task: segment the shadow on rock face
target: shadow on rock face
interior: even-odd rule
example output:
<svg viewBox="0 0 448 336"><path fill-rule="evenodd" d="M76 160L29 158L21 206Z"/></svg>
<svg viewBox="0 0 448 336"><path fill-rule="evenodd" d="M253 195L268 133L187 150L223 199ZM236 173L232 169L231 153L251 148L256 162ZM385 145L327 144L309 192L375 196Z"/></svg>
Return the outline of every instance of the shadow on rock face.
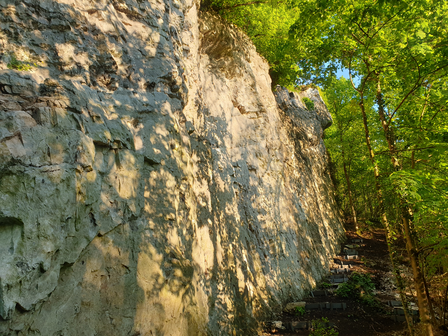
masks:
<svg viewBox="0 0 448 336"><path fill-rule="evenodd" d="M292 111L279 112L270 88L267 64L256 55L254 47L239 41L241 33L212 17L202 17L199 33L196 4L187 2L111 1L80 1L28 0L1 5L0 18L6 27L3 56L14 52L17 57L40 64L30 72L6 69L0 71L0 335L89 335L100 333L115 335L158 335L253 334L258 327L257 320L279 309L285 301L304 294L321 275L337 242L340 225L326 183L320 138L326 115ZM194 39L187 49L187 37Z"/></svg>

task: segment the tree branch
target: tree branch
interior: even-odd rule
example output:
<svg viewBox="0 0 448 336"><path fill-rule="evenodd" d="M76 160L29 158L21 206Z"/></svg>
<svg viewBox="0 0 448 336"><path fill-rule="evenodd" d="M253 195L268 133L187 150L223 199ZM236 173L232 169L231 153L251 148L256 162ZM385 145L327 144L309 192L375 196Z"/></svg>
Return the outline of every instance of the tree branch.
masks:
<svg viewBox="0 0 448 336"><path fill-rule="evenodd" d="M349 75L351 83L354 89L359 93L361 92L354 84L352 76L351 69L352 55L350 55L349 64Z"/></svg>
<svg viewBox="0 0 448 336"><path fill-rule="evenodd" d="M422 247L418 250L415 252L418 254L426 250L430 249L435 246L439 245L442 242L438 242L436 243L435 243Z"/></svg>
<svg viewBox="0 0 448 336"><path fill-rule="evenodd" d="M399 150L395 150L395 152L399 152L412 151L428 149L432 149L438 147L436 146L431 146L427 147L417 148L412 148ZM377 152L376 154L380 155L385 154L389 154L389 150L385 151Z"/></svg>

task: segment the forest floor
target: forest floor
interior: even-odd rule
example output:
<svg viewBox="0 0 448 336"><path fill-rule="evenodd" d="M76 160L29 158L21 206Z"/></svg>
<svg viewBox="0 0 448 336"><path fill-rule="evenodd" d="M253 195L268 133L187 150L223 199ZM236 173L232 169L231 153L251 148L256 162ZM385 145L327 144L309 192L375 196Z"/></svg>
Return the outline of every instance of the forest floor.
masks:
<svg viewBox="0 0 448 336"><path fill-rule="evenodd" d="M406 335L407 328L405 322L395 322L394 317L394 308L388 305L388 301L400 301L394 282L383 229L376 229L364 234L361 238L353 231L346 230L347 244L351 244L353 239L363 238L362 244L356 248L359 258L350 261L351 265L349 276L355 272L366 274L370 274L375 286L374 296L375 300L369 304L357 300L337 297L332 289L327 290L326 296L316 296L303 299L310 308L312 303L346 303L346 309L331 310L327 309L308 309L292 314L284 313L276 319L282 323L280 328L268 326L264 335L307 336L311 333L309 325L307 329L299 329L292 327L300 322L308 322L325 319L331 323L340 336L372 336L376 335L389 336ZM329 279L320 285L317 290L328 286ZM330 333L321 335L336 335Z"/></svg>

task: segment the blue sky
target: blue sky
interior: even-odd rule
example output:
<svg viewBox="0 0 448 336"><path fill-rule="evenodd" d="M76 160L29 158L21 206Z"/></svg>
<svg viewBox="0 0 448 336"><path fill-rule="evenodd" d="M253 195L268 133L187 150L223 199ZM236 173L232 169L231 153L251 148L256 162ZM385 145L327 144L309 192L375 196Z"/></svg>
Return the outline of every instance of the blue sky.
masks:
<svg viewBox="0 0 448 336"><path fill-rule="evenodd" d="M347 68L343 68L342 70L340 69L338 69L337 74L336 73L337 77L338 78L343 77L347 79L349 79L349 72Z"/></svg>

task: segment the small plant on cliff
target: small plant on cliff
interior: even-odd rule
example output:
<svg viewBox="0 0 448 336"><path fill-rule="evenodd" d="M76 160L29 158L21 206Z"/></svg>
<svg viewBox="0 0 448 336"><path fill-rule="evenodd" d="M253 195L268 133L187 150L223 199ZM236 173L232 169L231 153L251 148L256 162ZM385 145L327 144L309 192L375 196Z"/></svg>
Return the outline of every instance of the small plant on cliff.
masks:
<svg viewBox="0 0 448 336"><path fill-rule="evenodd" d="M296 307L295 310L295 315L298 316L303 316L305 313L306 312L304 307Z"/></svg>
<svg viewBox="0 0 448 336"><path fill-rule="evenodd" d="M33 69L33 65L35 67L38 65L35 63L31 63L18 60L14 54L13 53L10 57L10 60L8 64L7 65L8 69L11 69L21 71L29 71Z"/></svg>
<svg viewBox="0 0 448 336"><path fill-rule="evenodd" d="M302 99L303 103L305 104L307 109L311 111L312 110L314 110L314 103L310 98L306 97L305 97L303 98Z"/></svg>
<svg viewBox="0 0 448 336"><path fill-rule="evenodd" d="M323 318L319 320L313 320L311 323L311 330L310 336L338 336L339 334L334 328L329 325L329 321L328 318Z"/></svg>

